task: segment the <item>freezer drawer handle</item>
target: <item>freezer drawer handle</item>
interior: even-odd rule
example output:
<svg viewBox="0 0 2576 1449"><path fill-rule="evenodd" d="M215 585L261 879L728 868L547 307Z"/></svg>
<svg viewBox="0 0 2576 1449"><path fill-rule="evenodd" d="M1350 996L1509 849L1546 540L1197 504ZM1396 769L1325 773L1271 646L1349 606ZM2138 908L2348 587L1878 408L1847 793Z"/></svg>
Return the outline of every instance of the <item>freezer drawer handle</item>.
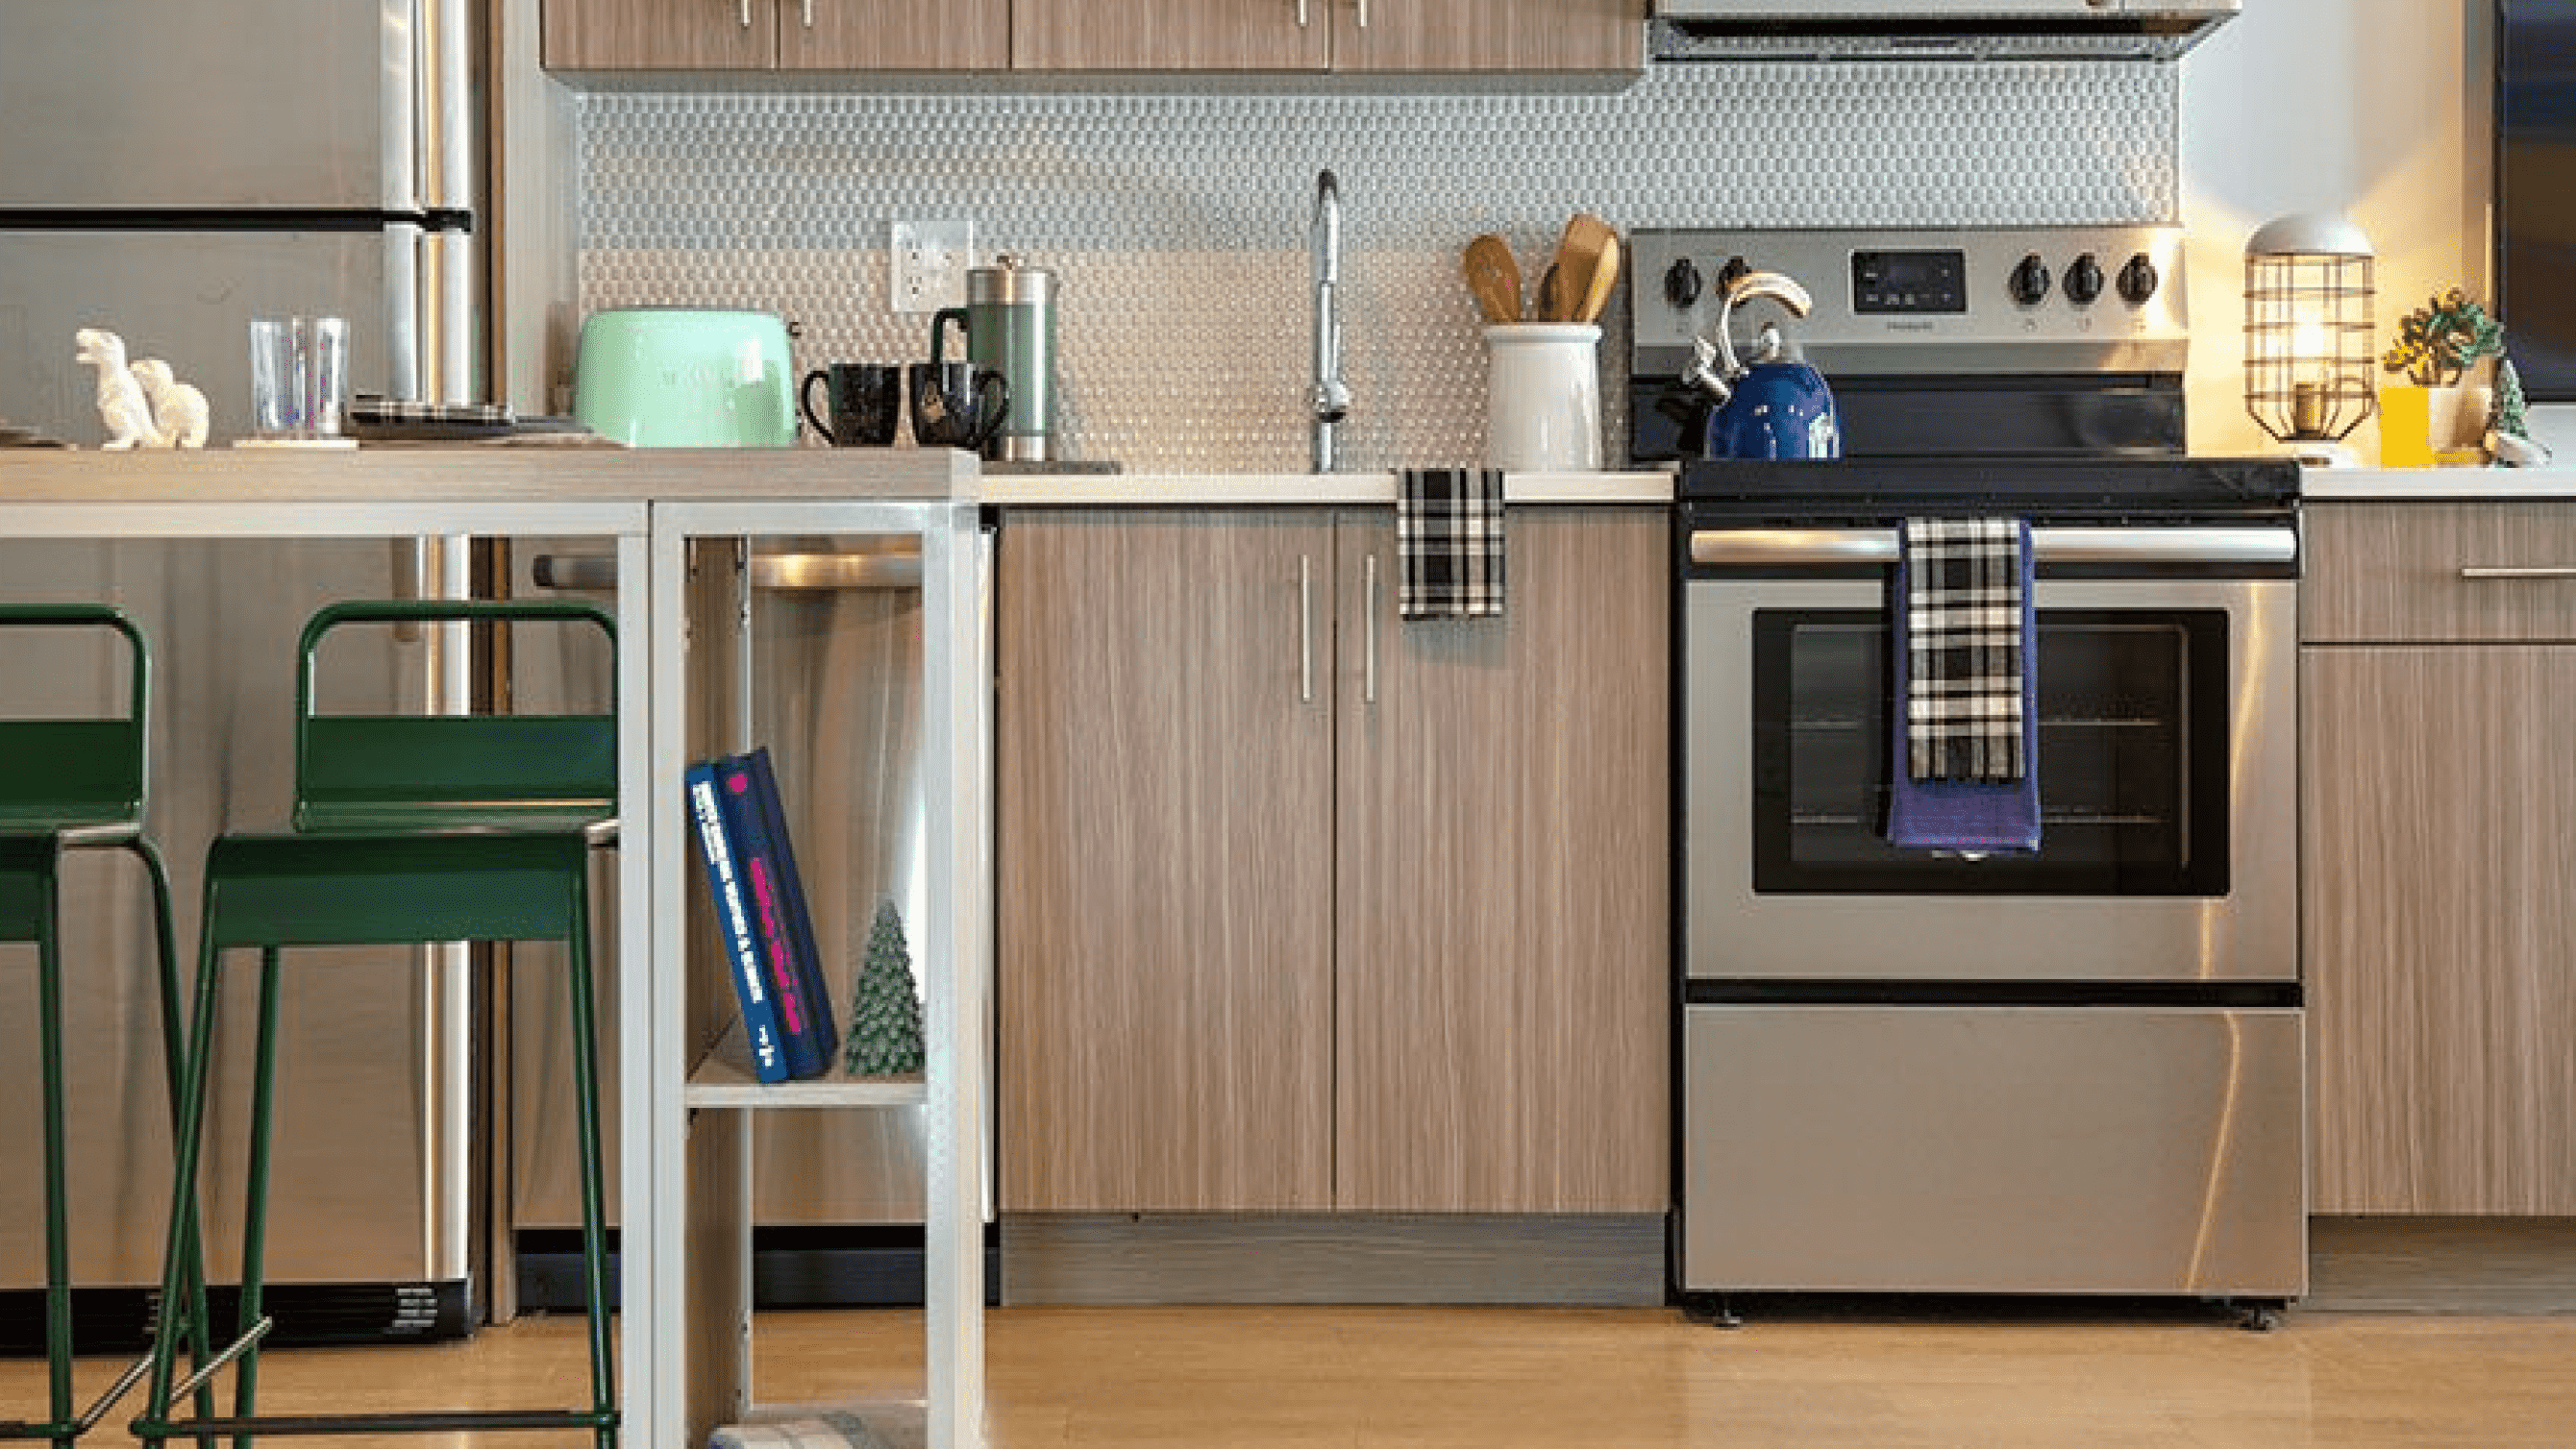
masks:
<svg viewBox="0 0 2576 1449"><path fill-rule="evenodd" d="M880 590L917 590L921 584L921 559L917 550L874 553L783 553L754 555L750 573L753 588L780 591ZM539 587L613 592L617 585L614 556L606 554L543 554L533 560L533 576Z"/></svg>

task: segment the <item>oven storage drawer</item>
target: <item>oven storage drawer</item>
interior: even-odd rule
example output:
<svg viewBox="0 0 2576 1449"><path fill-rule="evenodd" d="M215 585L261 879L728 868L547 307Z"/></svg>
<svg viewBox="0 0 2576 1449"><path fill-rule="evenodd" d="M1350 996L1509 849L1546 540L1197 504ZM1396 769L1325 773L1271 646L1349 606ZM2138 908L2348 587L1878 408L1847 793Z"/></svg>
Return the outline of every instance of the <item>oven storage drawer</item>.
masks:
<svg viewBox="0 0 2576 1449"><path fill-rule="evenodd" d="M2293 1008L1742 1004L1686 1006L1682 1278L1685 1291L1911 1291L2297 1297L2306 1291L2301 1012Z"/></svg>
<svg viewBox="0 0 2576 1449"><path fill-rule="evenodd" d="M2305 513L2308 567L2301 592L2301 640L2308 643L2509 642L2576 640L2576 506L2559 501L2351 502L2328 500L2311 503Z"/></svg>

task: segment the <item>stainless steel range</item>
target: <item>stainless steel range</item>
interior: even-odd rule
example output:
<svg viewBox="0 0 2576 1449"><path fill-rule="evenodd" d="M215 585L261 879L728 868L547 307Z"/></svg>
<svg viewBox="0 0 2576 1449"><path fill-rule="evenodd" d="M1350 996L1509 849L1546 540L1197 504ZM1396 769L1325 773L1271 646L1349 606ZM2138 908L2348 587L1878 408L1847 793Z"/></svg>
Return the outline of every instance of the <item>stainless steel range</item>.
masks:
<svg viewBox="0 0 2576 1449"><path fill-rule="evenodd" d="M2169 232L1643 234L1638 237L1633 409L1668 424L1666 444L1693 436L1677 377L1693 317L1732 262L1796 276L1817 301L1793 330L1842 402L1847 459L1823 463L1684 462L1677 479L1681 1198L1675 1272L1686 1293L1892 1291L2178 1294L2267 1305L2304 1294L2303 1036L2297 942L2294 655L2297 471L2286 462L2183 457L2178 246ZM1879 830L1893 775L1889 590L1901 518L1999 515L2032 521L2038 850L2014 853L1897 848Z"/></svg>

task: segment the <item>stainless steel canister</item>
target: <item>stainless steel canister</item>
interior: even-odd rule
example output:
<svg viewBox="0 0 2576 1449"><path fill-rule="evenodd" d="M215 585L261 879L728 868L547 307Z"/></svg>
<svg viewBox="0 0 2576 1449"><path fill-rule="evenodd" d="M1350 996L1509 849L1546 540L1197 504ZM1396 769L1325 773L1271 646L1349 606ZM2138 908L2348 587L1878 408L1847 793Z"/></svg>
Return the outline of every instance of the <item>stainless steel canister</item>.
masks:
<svg viewBox="0 0 2576 1449"><path fill-rule="evenodd" d="M1018 255L997 253L991 266L970 268L966 280L966 323L968 358L978 366L1002 372L1009 385L1010 403L1003 426L984 450L987 457L1004 460L1051 460L1058 456L1056 436L1055 333L1056 273L1024 264Z"/></svg>

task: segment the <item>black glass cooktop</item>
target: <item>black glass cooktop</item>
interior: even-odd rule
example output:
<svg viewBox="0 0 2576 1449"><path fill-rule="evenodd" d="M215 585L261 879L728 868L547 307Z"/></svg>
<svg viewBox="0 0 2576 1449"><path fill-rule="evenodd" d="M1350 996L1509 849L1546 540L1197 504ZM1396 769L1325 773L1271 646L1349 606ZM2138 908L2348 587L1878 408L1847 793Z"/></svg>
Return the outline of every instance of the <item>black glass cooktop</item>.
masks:
<svg viewBox="0 0 2576 1449"><path fill-rule="evenodd" d="M2062 523L2154 523L2287 521L2295 516L2299 493L2299 467L2285 458L2113 458L2077 460L1963 456L1933 459L1849 459L1822 461L1697 460L1680 465L1675 495L1694 518L1760 519L1769 524L1890 522L1904 516L2006 514Z"/></svg>

